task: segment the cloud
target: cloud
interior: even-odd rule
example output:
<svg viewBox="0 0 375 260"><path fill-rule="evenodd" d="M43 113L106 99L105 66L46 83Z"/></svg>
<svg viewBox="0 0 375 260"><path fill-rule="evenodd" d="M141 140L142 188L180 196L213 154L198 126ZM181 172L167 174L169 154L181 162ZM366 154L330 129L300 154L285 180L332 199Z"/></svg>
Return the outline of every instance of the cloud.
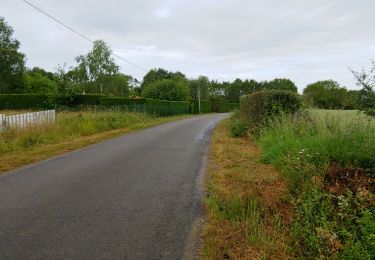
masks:
<svg viewBox="0 0 375 260"><path fill-rule="evenodd" d="M282 0L199 0L184 1L180 0L130 1L113 0L104 2L100 0L65 1L49 0L31 0L36 5L93 39L104 39L116 53L145 68L162 67L172 70L179 70L191 77L206 75L213 79L224 80L232 80L238 77L264 80L276 77L288 77L295 81L301 90L307 84L318 80L331 78L350 88L356 88L348 67L356 69L366 66L375 55L375 36L373 26L375 22L375 0L354 1L350 0ZM2 14L15 30L15 35L21 42L23 51L27 54L29 66L39 66L52 70L59 64L66 62L73 65L75 56L85 53L91 48L90 44L68 30L19 1L5 1L2 5ZM143 72L119 60L123 72L142 78Z"/></svg>

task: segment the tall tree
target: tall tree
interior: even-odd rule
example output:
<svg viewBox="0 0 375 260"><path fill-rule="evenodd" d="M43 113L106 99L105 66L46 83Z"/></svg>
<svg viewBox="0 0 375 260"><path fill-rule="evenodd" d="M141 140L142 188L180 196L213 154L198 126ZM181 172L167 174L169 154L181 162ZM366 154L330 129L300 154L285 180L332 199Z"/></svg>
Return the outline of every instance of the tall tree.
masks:
<svg viewBox="0 0 375 260"><path fill-rule="evenodd" d="M23 79L25 68L25 61L24 63L25 55L19 52L20 42L12 37L13 35L13 29L6 22L4 18L0 17L0 93L18 93L23 91Z"/></svg>
<svg viewBox="0 0 375 260"><path fill-rule="evenodd" d="M209 89L210 83L209 79L205 76L200 76L196 79L189 80L190 95L193 100L197 100L198 98L198 89L199 91L200 99L203 100L208 100L209 98Z"/></svg>
<svg viewBox="0 0 375 260"><path fill-rule="evenodd" d="M86 56L82 55L75 58L78 64L75 70L76 76L78 80L82 84L88 83L89 89L84 89L89 92L94 93L98 92L103 93L103 89L110 78L110 77L115 75L119 73L119 66L117 66L114 60L111 56L112 52L111 50L103 40L98 40L93 43L93 48Z"/></svg>

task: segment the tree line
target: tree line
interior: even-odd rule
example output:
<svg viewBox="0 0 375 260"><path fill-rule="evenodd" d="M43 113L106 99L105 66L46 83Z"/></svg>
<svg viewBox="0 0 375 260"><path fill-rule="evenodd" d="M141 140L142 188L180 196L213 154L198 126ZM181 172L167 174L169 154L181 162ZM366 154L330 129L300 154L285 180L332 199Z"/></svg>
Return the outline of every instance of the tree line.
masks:
<svg viewBox="0 0 375 260"><path fill-rule="evenodd" d="M38 67L30 68L25 67L25 55L19 51L20 43L17 39L13 38L13 28L6 23L5 19L0 17L0 94L18 93L60 95L65 96L81 94L101 94L110 96L133 97L143 97L157 99L178 101L187 100L195 100L199 97L203 100L209 100L213 102L232 103L238 103L242 95L253 93L261 90L276 89L297 92L297 87L294 82L289 79L282 78L269 81L257 81L253 79L239 79L229 82L220 82L216 80L210 80L205 76L201 76L191 79L179 71L174 72L161 68L150 69L141 81L129 75L122 73L112 56L112 51L104 41L100 40L95 41L91 51L75 58L76 66L68 67L64 65L58 67L55 72L50 72ZM375 107L374 75L375 65L373 61L373 68L369 71L353 72L358 84L362 89L358 91L348 90L333 80L319 81L309 85L303 90L303 96L306 103L311 106L320 108L341 109L355 109L363 107Z"/></svg>

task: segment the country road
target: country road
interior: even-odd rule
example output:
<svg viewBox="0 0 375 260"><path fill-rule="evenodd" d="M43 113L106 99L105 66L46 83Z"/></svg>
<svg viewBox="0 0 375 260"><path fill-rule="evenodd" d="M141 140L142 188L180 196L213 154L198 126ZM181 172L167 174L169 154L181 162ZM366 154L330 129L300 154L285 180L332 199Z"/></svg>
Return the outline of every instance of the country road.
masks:
<svg viewBox="0 0 375 260"><path fill-rule="evenodd" d="M194 241L199 229L193 224L202 216L202 193L201 180L205 154L213 127L227 114L201 116L172 122L106 141L60 156L6 173L0 177L0 259L174 259L191 258L195 253Z"/></svg>

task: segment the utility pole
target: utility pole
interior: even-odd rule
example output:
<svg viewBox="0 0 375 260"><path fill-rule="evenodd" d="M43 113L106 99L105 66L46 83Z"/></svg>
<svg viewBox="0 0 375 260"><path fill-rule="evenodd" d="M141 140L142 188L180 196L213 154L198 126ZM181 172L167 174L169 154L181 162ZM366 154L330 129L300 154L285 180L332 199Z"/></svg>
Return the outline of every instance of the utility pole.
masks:
<svg viewBox="0 0 375 260"><path fill-rule="evenodd" d="M201 107L200 92L200 83L198 78L198 101L199 111L199 115L201 112Z"/></svg>

